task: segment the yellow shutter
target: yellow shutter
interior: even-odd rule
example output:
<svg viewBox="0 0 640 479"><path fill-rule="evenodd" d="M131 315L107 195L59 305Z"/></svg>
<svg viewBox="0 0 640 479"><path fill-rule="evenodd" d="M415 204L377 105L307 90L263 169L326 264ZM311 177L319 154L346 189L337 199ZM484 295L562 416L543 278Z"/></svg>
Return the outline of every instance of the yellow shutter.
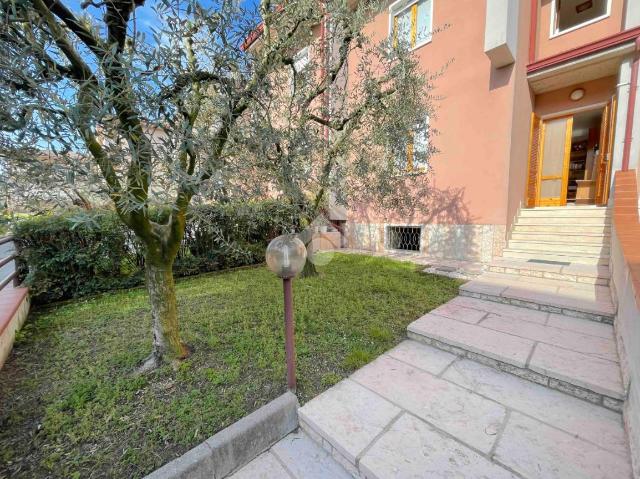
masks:
<svg viewBox="0 0 640 479"><path fill-rule="evenodd" d="M417 33L417 3L411 7L411 23L410 44L412 48L414 47L416 43Z"/></svg>
<svg viewBox="0 0 640 479"><path fill-rule="evenodd" d="M538 199L538 180L540 165L540 153L541 119L532 112L531 119L529 149L528 170L525 203L527 207L535 207Z"/></svg>

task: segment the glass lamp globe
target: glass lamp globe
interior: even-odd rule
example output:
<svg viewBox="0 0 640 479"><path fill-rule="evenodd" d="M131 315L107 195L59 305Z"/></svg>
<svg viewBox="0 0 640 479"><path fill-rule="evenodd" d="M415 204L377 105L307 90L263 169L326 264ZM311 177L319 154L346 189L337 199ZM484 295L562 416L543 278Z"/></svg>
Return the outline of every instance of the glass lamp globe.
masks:
<svg viewBox="0 0 640 479"><path fill-rule="evenodd" d="M267 266L278 276L285 279L297 276L302 270L306 261L307 251L303 242L293 234L279 236L272 240L269 244L266 251L266 258Z"/></svg>

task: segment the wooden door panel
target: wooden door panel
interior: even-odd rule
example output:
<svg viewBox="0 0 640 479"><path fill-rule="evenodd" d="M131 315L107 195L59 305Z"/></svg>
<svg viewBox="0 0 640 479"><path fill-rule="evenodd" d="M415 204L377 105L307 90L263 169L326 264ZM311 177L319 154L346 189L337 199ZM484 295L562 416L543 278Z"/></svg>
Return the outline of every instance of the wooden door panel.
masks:
<svg viewBox="0 0 640 479"><path fill-rule="evenodd" d="M542 125L542 130L540 150L540 165L538 175L538 199L536 204L540 206L560 206L566 204L569 160L570 156L572 131L573 117L563 117L544 121Z"/></svg>

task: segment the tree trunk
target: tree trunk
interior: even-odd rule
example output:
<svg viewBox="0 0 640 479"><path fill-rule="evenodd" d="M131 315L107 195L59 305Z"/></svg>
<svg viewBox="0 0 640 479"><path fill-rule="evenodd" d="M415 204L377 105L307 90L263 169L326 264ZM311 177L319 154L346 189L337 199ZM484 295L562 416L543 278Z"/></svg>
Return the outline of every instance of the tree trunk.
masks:
<svg viewBox="0 0 640 479"><path fill-rule="evenodd" d="M307 258L307 261L306 261L303 269L299 277L301 278L305 278L318 276L318 272L314 263Z"/></svg>
<svg viewBox="0 0 640 479"><path fill-rule="evenodd" d="M142 371L152 369L164 362L169 362L186 358L189 353L189 349L180 339L177 310L176 294L171 262L167 264L146 260L145 265L147 286L151 308L153 337L153 352L141 367Z"/></svg>

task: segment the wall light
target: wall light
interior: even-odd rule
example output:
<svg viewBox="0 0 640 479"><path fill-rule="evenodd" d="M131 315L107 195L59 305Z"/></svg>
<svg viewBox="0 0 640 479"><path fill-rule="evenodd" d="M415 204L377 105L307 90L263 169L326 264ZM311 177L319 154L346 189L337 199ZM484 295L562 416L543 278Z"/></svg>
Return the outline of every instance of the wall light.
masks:
<svg viewBox="0 0 640 479"><path fill-rule="evenodd" d="M578 101L582 99L585 95L585 89L583 88L577 88L572 91L570 95L570 99L574 101Z"/></svg>

